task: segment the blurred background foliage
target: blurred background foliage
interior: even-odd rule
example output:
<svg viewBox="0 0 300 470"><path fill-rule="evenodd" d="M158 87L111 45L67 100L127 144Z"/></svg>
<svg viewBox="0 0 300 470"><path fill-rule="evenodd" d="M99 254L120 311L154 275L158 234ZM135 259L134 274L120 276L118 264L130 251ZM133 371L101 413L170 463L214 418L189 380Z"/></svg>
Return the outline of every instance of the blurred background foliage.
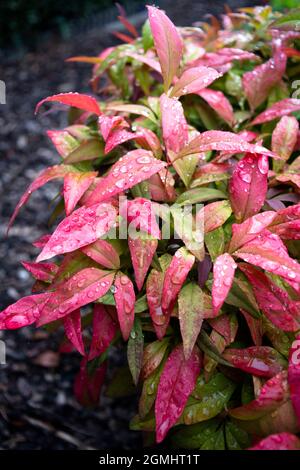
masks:
<svg viewBox="0 0 300 470"><path fill-rule="evenodd" d="M0 0L0 47L24 47L33 46L42 33L53 32L57 32L64 38L70 37L74 23L94 20L93 26L99 17L100 25L114 20L118 14L115 6L116 0L69 0L64 2L61 0ZM124 6L126 10L129 14L141 11L147 3L151 4L151 1L135 0L120 0L119 3ZM277 9L293 8L299 6L299 0L271 0L272 6ZM238 7L238 2L231 2L225 0L221 3L234 4L234 7ZM190 0L191 7L199 2L199 0ZM249 5L253 5L253 1L249 1ZM261 4L263 2L259 1L257 3Z"/></svg>

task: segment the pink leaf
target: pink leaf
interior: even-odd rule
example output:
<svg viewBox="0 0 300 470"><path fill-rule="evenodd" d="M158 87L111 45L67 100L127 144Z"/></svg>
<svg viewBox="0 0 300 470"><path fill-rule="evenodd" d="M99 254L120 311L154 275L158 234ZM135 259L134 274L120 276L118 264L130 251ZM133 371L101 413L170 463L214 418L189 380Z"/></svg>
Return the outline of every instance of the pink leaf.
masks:
<svg viewBox="0 0 300 470"><path fill-rule="evenodd" d="M113 273L99 269L93 268L85 268L66 281L61 283L48 299L48 301L44 307L41 315L38 321L38 326L46 324L64 317L75 310L79 309L81 307L97 300L107 292L111 286L113 281Z"/></svg>
<svg viewBox="0 0 300 470"><path fill-rule="evenodd" d="M162 122L163 137L166 148L168 153L171 151L177 153L185 146L188 141L188 128L186 120L184 116L183 108L181 102L173 98L169 98L166 94L162 94L160 98L160 102Z"/></svg>
<svg viewBox="0 0 300 470"><path fill-rule="evenodd" d="M202 57L196 61L197 65L202 65L214 67L220 67L227 64L231 64L233 61L256 60L258 59L258 56L250 52L241 49L233 48L222 48L215 52L208 52Z"/></svg>
<svg viewBox="0 0 300 470"><path fill-rule="evenodd" d="M198 93L204 88L208 86L215 80L223 74L218 73L215 69L207 67L200 66L196 67L190 68L184 71L181 76L176 82L171 91L170 97L179 97L182 95L193 93Z"/></svg>
<svg viewBox="0 0 300 470"><path fill-rule="evenodd" d="M213 271L212 300L213 309L213 313L216 317L228 294L232 284L234 278L235 270L237 266L232 257L227 253L225 253L217 258L214 264Z"/></svg>
<svg viewBox="0 0 300 470"><path fill-rule="evenodd" d="M137 234L137 230L147 233L153 237L159 239L161 236L159 227L156 218L155 211L155 207L150 200L138 197L132 200L126 200L126 203L120 205L120 214L123 218L129 222L128 233L133 236Z"/></svg>
<svg viewBox="0 0 300 470"><path fill-rule="evenodd" d="M155 405L156 431L156 439L157 443L161 442L165 437L170 428L176 423L182 412L189 397L195 386L197 378L200 372L201 365L201 361L198 350L195 348L187 361L184 357L183 348L181 344L175 347L166 362L160 378Z"/></svg>
<svg viewBox="0 0 300 470"><path fill-rule="evenodd" d="M175 26L163 12L156 8L151 6L147 6L148 10L148 16L156 50L158 55L164 80L165 90L166 92L169 88L173 79L177 72L181 59L183 51L183 42Z"/></svg>
<svg viewBox="0 0 300 470"><path fill-rule="evenodd" d="M137 130L138 131L135 136L135 140L138 145L147 150L148 150L152 151L156 158L160 158L162 154L162 150L160 141L156 134L152 131L149 129L141 127L138 127Z"/></svg>
<svg viewBox="0 0 300 470"><path fill-rule="evenodd" d="M149 311L153 324L158 339L162 339L166 332L168 326L169 320L169 315L165 315L162 310L161 303L162 305L162 297L164 277L164 273L155 269L152 269L147 279L146 286L146 290L147 302L149 307Z"/></svg>
<svg viewBox="0 0 300 470"><path fill-rule="evenodd" d="M91 244L81 248L81 251L85 253L89 257L101 265L109 269L118 269L120 266L120 259L118 253L114 247L109 242L105 240L100 239Z"/></svg>
<svg viewBox="0 0 300 470"><path fill-rule="evenodd" d="M51 236L51 234L45 234L40 237L32 243L33 245L34 246L38 248L43 248L49 240Z"/></svg>
<svg viewBox="0 0 300 470"><path fill-rule="evenodd" d="M22 262L22 264L26 270L30 272L33 276L36 279L40 281L47 282L51 282L53 279L58 270L58 266L54 263L44 263L26 262Z"/></svg>
<svg viewBox="0 0 300 470"><path fill-rule="evenodd" d="M231 348L226 349L223 355L224 358L236 367L246 372L256 376L266 377L270 378L282 371L285 367L285 363L280 354L273 348L266 346L254 346L248 348L238 349L234 348L230 349Z"/></svg>
<svg viewBox="0 0 300 470"><path fill-rule="evenodd" d="M176 171L185 184L187 186L188 186L197 164L198 160L198 156L189 159L183 160L180 159L176 160L176 156L186 145L188 141L188 126L184 114L182 104L174 98L169 98L167 95L163 94L160 98L161 117L162 125L163 138L169 160L171 161Z"/></svg>
<svg viewBox="0 0 300 470"><path fill-rule="evenodd" d="M244 317L247 323L251 336L252 339L255 346L261 346L262 344L262 338L264 333L262 319L260 318L255 318L246 311L242 309L240 309L240 310Z"/></svg>
<svg viewBox="0 0 300 470"><path fill-rule="evenodd" d="M84 406L97 406L99 402L100 394L102 386L104 382L107 367L106 363L102 363L96 370L89 371L87 358L83 358L80 366L80 370L75 379L74 386L74 393L78 402Z"/></svg>
<svg viewBox="0 0 300 470"><path fill-rule="evenodd" d="M82 336L81 325L81 316L80 309L78 309L63 318L64 327L65 329L65 333L67 337L72 344L79 353L84 356L85 354L84 345Z"/></svg>
<svg viewBox="0 0 300 470"><path fill-rule="evenodd" d="M145 277L151 264L152 260L157 248L158 242L156 239L152 239L148 237L142 236L138 236L135 238L128 238L128 244L129 248L135 276L135 281L139 291L142 289Z"/></svg>
<svg viewBox="0 0 300 470"><path fill-rule="evenodd" d="M134 59L139 62L147 65L154 70L160 74L162 74L161 67L157 59L155 59L146 55L142 55L132 52L128 51L124 51L124 54L126 54L126 56L131 57Z"/></svg>
<svg viewBox="0 0 300 470"><path fill-rule="evenodd" d="M158 174L153 175L148 181L150 194L151 194L151 199L155 201L171 202L176 199L176 193L174 188L175 182L174 177L170 171L166 169L162 169Z"/></svg>
<svg viewBox="0 0 300 470"><path fill-rule="evenodd" d="M290 391L291 399L296 416L300 425L300 335L298 335L292 345L289 356L288 375L288 380Z"/></svg>
<svg viewBox="0 0 300 470"><path fill-rule="evenodd" d="M115 209L111 204L106 203L102 204L95 204L89 207L84 206L78 209L60 223L38 257L37 261L45 260L59 254L71 252L94 242L99 238L106 234L115 223L117 214Z"/></svg>
<svg viewBox="0 0 300 470"><path fill-rule="evenodd" d="M242 246L240 249L235 252L235 256L242 258L246 262L262 268L269 272L276 274L290 281L300 282L300 267L296 260L289 257L286 247L278 236L269 232L268 230L263 230L256 238Z"/></svg>
<svg viewBox="0 0 300 470"><path fill-rule="evenodd" d="M240 247L254 239L267 227L273 222L276 217L276 212L270 211L266 211L259 214L253 216L247 219L242 223L232 225L232 236L230 242L229 248L229 252L234 252Z"/></svg>
<svg viewBox="0 0 300 470"><path fill-rule="evenodd" d="M285 71L287 58L284 52L283 53L280 49L275 52L274 56L266 62L254 68L254 70L249 72L244 73L242 80L244 91L252 110L256 109L259 105L265 101L272 87L280 81Z"/></svg>
<svg viewBox="0 0 300 470"><path fill-rule="evenodd" d="M69 92L71 93L63 93L56 95L50 96L40 101L36 106L35 113L37 113L41 105L46 102L58 102L70 106L99 115L102 113L96 99L88 95Z"/></svg>
<svg viewBox="0 0 300 470"><path fill-rule="evenodd" d="M276 233L282 239L289 239L300 240L300 204L296 204L298 205L293 205L278 211L272 222L268 228L271 232Z"/></svg>
<svg viewBox="0 0 300 470"><path fill-rule="evenodd" d="M179 154L177 158L214 150L219 151L225 151L233 154L246 152L254 154L259 154L276 158L280 158L277 155L258 144L252 144L248 142L240 135L229 132L215 130L210 131L206 131L199 135L191 141L189 143Z"/></svg>
<svg viewBox="0 0 300 470"><path fill-rule="evenodd" d="M176 252L172 259L170 264L166 271L163 284L162 299L161 308L162 306L162 311L165 316L169 317L172 311L181 288L185 281L189 272L193 266L195 260L195 256L190 253L184 248L179 248Z"/></svg>
<svg viewBox="0 0 300 470"><path fill-rule="evenodd" d="M300 450L300 442L299 438L295 435L285 432L281 432L283 433L269 435L269 436L263 439L255 445L248 450L265 450L269 451L274 450L278 451L279 450Z"/></svg>
<svg viewBox="0 0 300 470"><path fill-rule="evenodd" d="M87 190L95 179L97 175L97 172L87 172L83 173L69 173L65 176L64 181L64 194L66 214L69 215L75 209L76 205L83 195Z"/></svg>
<svg viewBox="0 0 300 470"><path fill-rule="evenodd" d="M103 114L98 118L98 122L100 129L101 133L105 141L106 141L111 133L117 129L115 128L120 128L124 129L129 127L129 125L126 121L122 116L108 116L104 114Z"/></svg>
<svg viewBox="0 0 300 470"><path fill-rule="evenodd" d="M256 125L271 121L273 120L300 110L300 99L287 98L277 102L263 112L258 115L251 123L251 125Z"/></svg>
<svg viewBox="0 0 300 470"><path fill-rule="evenodd" d="M122 334L124 340L127 341L129 337L134 321L134 316L135 294L133 285L130 279L126 275L122 273L118 273L115 279L114 285L115 289L114 295L120 327Z"/></svg>
<svg viewBox="0 0 300 470"><path fill-rule="evenodd" d="M89 353L88 358L89 361L94 359L104 353L111 343L114 338L117 331L118 327L117 323L111 314L112 312L112 307L107 306L100 304L95 304L93 311L93 331L91 344Z"/></svg>
<svg viewBox="0 0 300 470"><path fill-rule="evenodd" d="M260 210L264 203L266 196L268 184L268 171L269 167L268 162L268 158L264 155L254 156L247 154L243 159L238 162L235 168L229 184L230 201L237 220L242 221L254 215Z"/></svg>
<svg viewBox="0 0 300 470"><path fill-rule="evenodd" d="M235 119L232 106L230 102L222 92L214 90L208 89L204 89L197 93L202 97L217 114L227 123L232 127L235 123Z"/></svg>
<svg viewBox="0 0 300 470"><path fill-rule="evenodd" d="M0 329L15 329L30 325L36 321L39 317L44 306L48 300L51 294L47 293L41 293L43 294L32 295L24 297L8 307L0 313Z"/></svg>
<svg viewBox="0 0 300 470"><path fill-rule="evenodd" d="M116 129L116 130L110 133L106 141L105 148L105 154L109 153L110 152L117 146L130 140L131 140L135 139L138 135L138 133L133 133L125 129L119 128Z"/></svg>
<svg viewBox="0 0 300 470"><path fill-rule="evenodd" d="M281 156L284 160L288 160L294 150L298 137L299 125L297 119L293 116L283 116L278 123L275 128L272 135L272 151Z"/></svg>
<svg viewBox="0 0 300 470"><path fill-rule="evenodd" d="M57 165L48 168L41 173L30 185L26 191L22 196L19 201L9 222L8 229L10 228L14 221L19 211L23 205L27 202L30 197L32 193L50 181L57 178L64 178L68 173L77 171L72 166L64 165Z"/></svg>
<svg viewBox="0 0 300 470"><path fill-rule="evenodd" d="M285 370L270 379L263 385L259 393L259 396L245 405L229 410L230 415L239 420L253 420L258 419L272 412L282 405L288 399L289 395L287 383L287 375Z"/></svg>
<svg viewBox="0 0 300 470"><path fill-rule="evenodd" d="M111 168L107 176L101 179L86 202L89 205L101 202L110 198L113 196L122 192L149 178L166 166L165 162L160 161L153 157L152 152L140 149L129 152L118 160Z"/></svg>
<svg viewBox="0 0 300 470"><path fill-rule="evenodd" d="M255 297L259 307L269 320L278 328L284 331L296 331L300 329L300 315L294 302L289 297L286 291L283 290L270 280L264 273L259 271L248 265L244 265L240 264L239 266L250 282L254 292Z"/></svg>

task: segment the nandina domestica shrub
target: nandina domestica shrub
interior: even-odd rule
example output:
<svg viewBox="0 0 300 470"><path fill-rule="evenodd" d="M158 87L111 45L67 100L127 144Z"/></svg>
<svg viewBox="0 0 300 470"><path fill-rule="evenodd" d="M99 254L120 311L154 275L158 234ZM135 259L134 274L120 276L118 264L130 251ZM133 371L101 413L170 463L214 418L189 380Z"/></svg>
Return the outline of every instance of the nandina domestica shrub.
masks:
<svg viewBox="0 0 300 470"><path fill-rule="evenodd" d="M52 323L53 329L65 328L64 350L76 349L82 357L74 388L78 400L83 404L96 405L105 379L110 349L117 343L127 349L129 374L119 375L119 385L126 389L125 380L134 381L141 393L138 412L131 422L131 429L147 431L158 444L167 437L171 446L202 449L299 449L300 391L300 270L299 263L300 215L299 192L300 185L299 126L300 101L297 97L297 77L300 65L300 33L297 29L299 12L282 16L267 7L242 9L236 13L228 11L221 26L217 20L191 28L176 28L166 15L156 7L148 7L149 18L143 27L141 38L122 12L120 18L129 31L121 36L125 44L107 49L96 57L75 57L69 60L93 63L92 89L95 97L76 93L54 95L41 101L37 110L46 102L58 102L70 106L68 127L62 130L49 130L47 134L61 157L61 163L45 170L30 186L17 205L11 223L32 192L53 179L63 179L61 198L56 211L59 221L52 234L47 234L33 244L41 250L36 262L22 263L36 280L31 294L0 312L0 329L12 329L34 324L39 327Z"/></svg>

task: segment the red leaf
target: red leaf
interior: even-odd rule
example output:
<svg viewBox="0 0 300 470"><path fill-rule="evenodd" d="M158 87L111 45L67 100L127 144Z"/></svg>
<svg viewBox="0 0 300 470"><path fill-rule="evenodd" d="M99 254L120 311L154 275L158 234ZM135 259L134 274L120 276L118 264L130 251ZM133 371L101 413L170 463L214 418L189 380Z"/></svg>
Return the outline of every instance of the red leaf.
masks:
<svg viewBox="0 0 300 470"><path fill-rule="evenodd" d="M70 106L99 115L102 113L96 99L88 95L70 92L71 93L63 93L56 95L50 96L40 101L36 106L35 113L37 113L41 105L46 102L58 102Z"/></svg>
<svg viewBox="0 0 300 470"><path fill-rule="evenodd" d="M229 410L230 415L239 420L253 420L258 419L267 414L271 413L283 404L289 398L289 394L287 382L287 375L285 370L270 379L263 385L259 393L259 396L245 405Z"/></svg>
<svg viewBox="0 0 300 470"><path fill-rule="evenodd" d="M96 370L89 371L87 358L85 358L81 361L80 370L75 379L74 384L74 393L78 402L84 406L94 406L98 405L100 396L101 389L104 382L107 367L106 363L102 363Z"/></svg>
<svg viewBox="0 0 300 470"><path fill-rule="evenodd" d="M158 242L156 239L152 239L148 237L142 236L141 237L137 236L136 238L128 238L128 244L129 248L135 276L135 281L139 291L142 289L145 277L151 264L152 260L157 248Z"/></svg>
<svg viewBox="0 0 300 470"><path fill-rule="evenodd" d="M242 247L234 253L248 263L258 266L267 271L278 275L290 281L300 282L300 267L296 260L289 257L286 247L278 236L269 232L268 230L263 230L256 238L242 246Z"/></svg>
<svg viewBox="0 0 300 470"><path fill-rule="evenodd" d="M285 365L284 361L279 353L273 348L266 346L255 346L247 348L239 349L234 348L230 349L231 348L226 349L223 355L224 358L238 368L246 372L256 376L266 377L270 378L282 371L284 369Z"/></svg>
<svg viewBox="0 0 300 470"><path fill-rule="evenodd" d="M298 335L292 345L289 356L288 375L288 380L290 391L291 399L296 416L300 425L300 335Z"/></svg>
<svg viewBox="0 0 300 470"><path fill-rule="evenodd" d="M217 316L229 292L234 278L235 270L237 266L232 257L227 253L219 256L216 260L213 267L213 275L212 296L213 314Z"/></svg>
<svg viewBox="0 0 300 470"><path fill-rule="evenodd" d="M202 97L217 114L227 123L232 127L235 122L235 118L232 106L230 102L226 97L223 92L209 89L203 89L197 94Z"/></svg>
<svg viewBox="0 0 300 470"><path fill-rule="evenodd" d="M114 286L115 290L114 295L120 327L124 341L128 340L134 321L134 316L135 294L133 285L130 279L126 275L122 273L118 273L115 279Z"/></svg>
<svg viewBox="0 0 300 470"><path fill-rule="evenodd" d="M171 262L165 273L163 285L162 297L162 301L161 305L163 314L168 317L170 316L175 304L176 300L181 288L185 281L189 272L193 266L195 260L195 256L190 253L184 248L179 248L176 252L173 257Z"/></svg>
<svg viewBox="0 0 300 470"><path fill-rule="evenodd" d="M249 154L247 154L243 159L239 161L235 168L229 184L230 197L230 201L237 220L241 221L246 219L257 213L261 208L264 203L266 196L268 184L268 170L269 168L267 155L260 155L255 157Z"/></svg>
<svg viewBox="0 0 300 470"><path fill-rule="evenodd" d="M179 97L182 95L193 93L198 93L204 88L208 86L215 80L223 74L218 73L215 69L207 67L200 66L190 68L184 71L181 76L176 82L171 91L170 97Z"/></svg>
<svg viewBox="0 0 300 470"><path fill-rule="evenodd" d="M26 270L30 272L33 276L36 279L40 281L47 282L51 282L53 279L58 270L58 266L54 263L44 263L26 262L22 262L22 264Z"/></svg>
<svg viewBox="0 0 300 470"><path fill-rule="evenodd" d="M258 115L251 123L251 125L256 125L271 121L273 120L300 110L300 100L298 99L287 98L277 102L263 112Z"/></svg>
<svg viewBox="0 0 300 470"><path fill-rule="evenodd" d="M297 119L293 116L283 116L278 123L275 128L272 135L272 151L281 156L284 160L288 160L294 150L298 137L299 125Z"/></svg>
<svg viewBox="0 0 300 470"><path fill-rule="evenodd" d="M52 257L59 254L71 252L92 243L107 233L115 223L117 214L115 209L111 204L106 203L102 204L95 204L89 207L84 206L78 209L60 223L36 260L41 261Z"/></svg>
<svg viewBox="0 0 300 470"><path fill-rule="evenodd" d="M51 236L51 234L45 234L40 237L35 241L31 244L34 244L32 245L38 248L43 248L49 240Z"/></svg>
<svg viewBox="0 0 300 470"><path fill-rule="evenodd" d="M65 176L64 181L64 194L66 214L69 215L75 209L76 205L83 195L87 190L95 179L97 175L97 172L88 172L84 173L70 173Z"/></svg>
<svg viewBox="0 0 300 470"><path fill-rule="evenodd" d="M176 158L179 158L213 150L229 152L233 154L246 152L254 154L259 154L272 157L279 158L277 155L258 144L252 144L248 142L240 135L229 132L215 130L210 131L206 131L199 135L191 141L189 143L179 154Z"/></svg>
<svg viewBox="0 0 300 470"><path fill-rule="evenodd" d="M109 269L118 269L120 266L120 259L118 253L114 247L109 242L105 240L100 239L95 242L87 246L81 248L81 251L85 253L89 257L101 265Z"/></svg>
<svg viewBox="0 0 300 470"><path fill-rule="evenodd" d="M21 207L27 202L30 197L32 193L50 181L57 178L64 178L68 173L77 171L72 166L64 165L57 165L48 168L41 173L30 185L26 191L22 196L19 201L9 222L8 229L10 228L14 221Z"/></svg>
<svg viewBox="0 0 300 470"><path fill-rule="evenodd" d="M85 354L84 345L82 336L81 325L81 316L80 309L78 309L63 318L63 322L65 330L65 333L67 337L72 344L79 353L84 356Z"/></svg>
<svg viewBox="0 0 300 470"><path fill-rule="evenodd" d="M24 297L8 307L0 313L0 329L15 329L30 325L36 321L39 317L41 313L44 306L48 300L51 294L47 293L41 293L43 294L32 295Z"/></svg>
<svg viewBox="0 0 300 470"><path fill-rule="evenodd" d="M171 172L166 169L162 169L158 174L152 175L148 181L149 189L151 195L151 199L155 201L171 202L176 199L176 193L174 188L175 180Z"/></svg>
<svg viewBox="0 0 300 470"><path fill-rule="evenodd" d="M75 274L68 280L59 284L56 291L52 292L47 302L42 311L37 323L40 326L59 319L80 308L81 307L97 300L104 295L112 285L114 274L100 269L92 268L86 268Z"/></svg>
<svg viewBox="0 0 300 470"><path fill-rule="evenodd" d="M164 315L161 305L162 303L162 296L164 277L164 272L152 269L147 279L146 286L146 292L147 300L149 311L153 324L158 339L162 339L166 332L168 326L169 320L169 315Z"/></svg>
<svg viewBox="0 0 300 470"><path fill-rule="evenodd" d="M249 218L242 223L232 225L232 236L230 242L229 248L229 252L233 252L240 247L254 239L259 234L267 227L271 224L276 217L276 212L270 211L266 211L259 214L253 216Z"/></svg>
<svg viewBox="0 0 300 470"><path fill-rule="evenodd" d="M152 152L140 149L129 152L118 160L111 168L107 176L100 180L86 202L90 205L109 199L113 196L122 192L149 178L166 166L165 162L160 161L153 157Z"/></svg>
<svg viewBox="0 0 300 470"><path fill-rule="evenodd" d="M297 436L286 432L281 432L283 433L269 435L269 436L263 439L258 443L248 450L269 450L267 451L274 450L300 450L300 441Z"/></svg>
<svg viewBox="0 0 300 470"><path fill-rule="evenodd" d="M246 311L242 309L240 309L240 310L244 317L247 323L248 327L250 331L251 337L255 346L261 346L262 344L262 338L264 333L263 330L263 325L261 319L262 318L255 318Z"/></svg>
<svg viewBox="0 0 300 470"><path fill-rule="evenodd" d="M112 151L116 146L121 145L121 144L134 139L140 134L136 133L133 133L125 129L124 129L119 128L112 132L111 132L106 141L105 150L105 154L106 154Z"/></svg>
<svg viewBox="0 0 300 470"><path fill-rule="evenodd" d="M282 239L289 239L300 240L300 204L297 204L278 211L275 216L272 222L268 228L271 232L275 233Z"/></svg>
<svg viewBox="0 0 300 470"><path fill-rule="evenodd" d="M201 364L199 353L195 348L187 361L184 357L183 346L179 344L172 352L165 363L163 371L160 378L155 405L156 431L156 439L157 443L161 442L165 437L170 428L174 425L180 416L191 393L195 386L197 378L200 372Z"/></svg>
<svg viewBox="0 0 300 470"><path fill-rule="evenodd" d="M270 321L278 328L284 331L296 331L300 329L300 315L294 302L289 297L286 291L283 290L270 280L264 273L259 271L248 265L239 264L239 267L247 277L250 282L254 292L255 297L259 307Z"/></svg>
<svg viewBox="0 0 300 470"><path fill-rule="evenodd" d="M231 344L235 339L238 328L238 323L235 315L231 315L226 313L221 315L216 318L213 318L208 320L213 329L219 334L222 335L225 340L227 345Z"/></svg>
<svg viewBox="0 0 300 470"><path fill-rule="evenodd" d="M275 53L273 57L266 62L254 68L254 70L249 72L244 73L242 80L244 91L252 110L256 109L260 104L264 102L273 86L277 84L281 79L285 71L287 59L285 53L278 49Z"/></svg>
<svg viewBox="0 0 300 470"><path fill-rule="evenodd" d="M115 336L118 329L117 323L111 314L112 307L101 305L103 304L95 304L93 311L93 331L88 360L92 360L104 353L111 343Z"/></svg>
<svg viewBox="0 0 300 470"><path fill-rule="evenodd" d="M151 6L147 6L149 21L154 41L155 46L159 59L164 80L165 90L166 92L168 90L177 71L180 63L183 51L183 42L175 26L163 12L156 8Z"/></svg>

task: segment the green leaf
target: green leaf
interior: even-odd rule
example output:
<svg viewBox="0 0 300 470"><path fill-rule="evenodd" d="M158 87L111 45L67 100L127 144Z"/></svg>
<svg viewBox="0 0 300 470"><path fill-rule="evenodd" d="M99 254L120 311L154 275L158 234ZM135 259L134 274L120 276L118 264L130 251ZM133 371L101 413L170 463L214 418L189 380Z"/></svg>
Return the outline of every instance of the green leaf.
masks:
<svg viewBox="0 0 300 470"><path fill-rule="evenodd" d="M141 395L139 403L139 414L142 419L149 413L155 402L158 385L165 361L164 359L156 370L144 381Z"/></svg>
<svg viewBox="0 0 300 470"><path fill-rule="evenodd" d="M216 373L208 383L203 383L203 377L202 375L198 378L197 383L192 395L189 399L180 419L180 423L184 423L190 425L199 422L208 420L214 417L220 413L230 398L235 388L235 384L232 382L221 373Z"/></svg>
<svg viewBox="0 0 300 470"><path fill-rule="evenodd" d="M176 203L181 206L189 204L194 204L212 200L217 199L226 199L227 197L225 193L219 190L212 188L196 188L187 191L181 194L178 198Z"/></svg>
<svg viewBox="0 0 300 470"><path fill-rule="evenodd" d="M249 313L255 318L260 318L261 316L260 312L258 307L251 287L249 282L239 277L235 277L232 286L228 295L227 294L226 302L230 305L246 310Z"/></svg>
<svg viewBox="0 0 300 470"><path fill-rule="evenodd" d="M205 441L205 443L201 446L201 450L225 450L225 442L223 426L221 426L221 428Z"/></svg>
<svg viewBox="0 0 300 470"><path fill-rule="evenodd" d="M143 296L136 300L134 309L135 313L141 313L146 311L147 309L148 311L148 305L146 295L143 295Z"/></svg>
<svg viewBox="0 0 300 470"><path fill-rule="evenodd" d="M111 398L119 398L133 395L137 392L135 386L133 383L131 374L129 369L126 365L125 367L118 368L112 377L111 381L107 387L105 395Z"/></svg>
<svg viewBox="0 0 300 470"><path fill-rule="evenodd" d="M204 238L206 246L213 261L220 255L224 253L225 247L224 231L222 227L218 228L205 234L205 238Z"/></svg>
<svg viewBox="0 0 300 470"><path fill-rule="evenodd" d="M269 25L269 28L276 29L278 29L288 31L299 31L300 29L300 8L298 8L288 12L288 13L282 16L273 22Z"/></svg>
<svg viewBox="0 0 300 470"><path fill-rule="evenodd" d="M194 449L198 449L210 438L215 434L219 426L219 419L213 419L211 420L183 427L172 436L172 443L177 447L181 448Z"/></svg>
<svg viewBox="0 0 300 470"><path fill-rule="evenodd" d="M226 445L228 450L238 450L242 449L247 448L250 446L251 442L248 433L242 429L237 426L237 425L230 421L228 421L225 426L225 433Z"/></svg>
<svg viewBox="0 0 300 470"><path fill-rule="evenodd" d="M149 20L147 19L143 25L142 30L142 40L144 51L145 53L149 49L154 46L153 38L150 26Z"/></svg>
<svg viewBox="0 0 300 470"><path fill-rule="evenodd" d="M203 293L199 286L195 283L189 283L182 288L178 297L179 311L179 316L180 328L183 341L184 354L186 359L190 356L200 331L203 319L204 311Z"/></svg>
<svg viewBox="0 0 300 470"><path fill-rule="evenodd" d="M137 386L142 365L143 358L143 354L144 338L141 323L139 319L135 317L134 325L131 331L127 347L127 356L129 368L132 375L133 381Z"/></svg>
<svg viewBox="0 0 300 470"><path fill-rule="evenodd" d="M134 416L131 421L129 426L131 430L136 431L141 431L139 430L148 431L154 431L155 429L155 419L154 412L150 412L145 418L140 418L140 416L138 415Z"/></svg>
<svg viewBox="0 0 300 470"><path fill-rule="evenodd" d="M218 350L210 338L204 330L202 328L202 331L201 331L197 342L201 350L206 353L209 357L218 363L222 364L229 367L233 367L232 364L225 360L219 352Z"/></svg>

